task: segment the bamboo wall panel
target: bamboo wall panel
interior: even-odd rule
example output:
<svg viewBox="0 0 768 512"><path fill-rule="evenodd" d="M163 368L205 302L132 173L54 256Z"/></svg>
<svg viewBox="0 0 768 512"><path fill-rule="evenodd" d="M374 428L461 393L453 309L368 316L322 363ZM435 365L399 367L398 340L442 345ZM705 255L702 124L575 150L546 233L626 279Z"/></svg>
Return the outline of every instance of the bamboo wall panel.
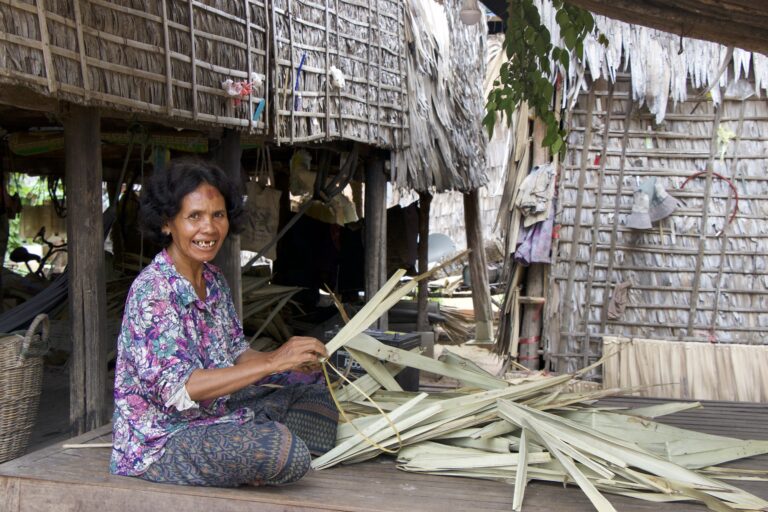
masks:
<svg viewBox="0 0 768 512"><path fill-rule="evenodd" d="M1 0L0 5L0 82L27 87L45 96L77 103L151 115L168 123L176 119L276 136L278 142L343 139L359 141L387 148L400 148L407 139L407 108L405 80L405 26L403 4L394 0L324 0L317 3L299 0L47 0ZM245 97L230 97L221 85L226 80L250 82L252 72L266 79ZM340 90L331 88L327 79L331 65L342 70L348 85ZM263 114L255 114L261 101L265 101ZM270 126L277 119L275 130Z"/></svg>
<svg viewBox="0 0 768 512"><path fill-rule="evenodd" d="M404 12L402 3L395 0L370 0L366 1L328 0L324 3L304 0L275 0L274 5L274 44L276 55L272 70L276 89L276 135L278 142L303 142L324 139L338 139L353 140L389 148L401 148L407 135L407 102L405 66ZM332 65L343 73L346 85L342 88L334 87L328 77Z"/></svg>
<svg viewBox="0 0 768 512"><path fill-rule="evenodd" d="M768 221L768 182L764 173L768 165L768 121L764 98L725 99L719 125L711 101L694 99L671 106L664 122L658 126L645 108L635 108L629 117L626 147L622 148L628 103L629 81L620 79L616 84L604 163L600 159L606 114L607 91L598 91L592 118L592 141L582 168L581 154L587 126L586 95L582 95L572 114L571 149L561 172L558 213L559 233L551 296L560 298L548 307L560 309L561 330L549 334L548 347L553 367L561 371L572 370L600 355L602 335L672 340L765 345L768 332ZM655 175L682 204L672 216L654 224L652 230L633 230L625 226L638 182ZM627 308L617 321L606 318L606 306L617 283L632 281ZM692 179L681 189L686 178L711 166L712 171L730 179L738 191L738 213L730 225L725 225L736 204L729 184L713 175L708 193L706 174ZM566 297L568 268L576 269L571 297ZM601 162L604 166L601 195L599 189ZM578 203L582 205L580 219L575 218ZM622 173L622 149L625 156Z"/></svg>
<svg viewBox="0 0 768 512"><path fill-rule="evenodd" d="M762 345L692 343L634 338L607 337L603 340L605 354L614 354L604 363L604 388L640 388L636 394L642 396L678 399L719 400L742 402L768 402L768 378L763 370L768 364L768 346Z"/></svg>
<svg viewBox="0 0 768 512"><path fill-rule="evenodd" d="M51 0L26 3L11 0L0 3L0 75L8 82L30 87L42 94L73 102L161 116L167 119L178 118L222 126L252 127L252 111L255 107L253 100L236 101L227 95L221 85L224 80L249 80L249 70L264 73L268 63L266 4L257 0L229 1L168 0L139 2L123 0ZM252 128L254 132L265 132L268 118L264 118ZM263 87L254 91L254 97L265 97Z"/></svg>

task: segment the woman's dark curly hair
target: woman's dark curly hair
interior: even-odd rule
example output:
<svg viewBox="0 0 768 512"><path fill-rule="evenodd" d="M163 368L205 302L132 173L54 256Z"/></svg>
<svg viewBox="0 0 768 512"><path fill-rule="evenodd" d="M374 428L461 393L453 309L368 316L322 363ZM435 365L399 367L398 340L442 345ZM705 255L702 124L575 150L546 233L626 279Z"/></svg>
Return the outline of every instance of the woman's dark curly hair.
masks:
<svg viewBox="0 0 768 512"><path fill-rule="evenodd" d="M154 173L141 192L140 201L140 228L148 239L165 247L170 245L172 238L162 232L163 226L177 215L180 210L184 197L198 188L201 184L208 184L219 190L225 200L230 233L241 233L244 212L242 195L237 184L232 181L220 168L213 163L196 159L182 159L173 161L165 170Z"/></svg>

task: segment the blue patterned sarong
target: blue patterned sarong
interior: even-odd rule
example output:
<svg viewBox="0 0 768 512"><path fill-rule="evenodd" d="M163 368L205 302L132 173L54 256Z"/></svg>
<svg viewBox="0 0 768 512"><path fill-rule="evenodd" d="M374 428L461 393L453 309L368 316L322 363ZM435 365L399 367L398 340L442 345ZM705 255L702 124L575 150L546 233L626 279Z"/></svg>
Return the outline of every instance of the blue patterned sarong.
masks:
<svg viewBox="0 0 768 512"><path fill-rule="evenodd" d="M203 486L232 487L243 485L281 485L297 481L310 470L310 453L320 455L335 446L338 414L325 384L295 384L287 374L285 379L271 379L268 386L250 386L232 395L228 403L231 410L247 408L254 412L254 419L243 424L227 423L192 427L181 430L172 436L165 446L163 456L155 462L139 477L153 482ZM273 386L287 383L282 388Z"/></svg>

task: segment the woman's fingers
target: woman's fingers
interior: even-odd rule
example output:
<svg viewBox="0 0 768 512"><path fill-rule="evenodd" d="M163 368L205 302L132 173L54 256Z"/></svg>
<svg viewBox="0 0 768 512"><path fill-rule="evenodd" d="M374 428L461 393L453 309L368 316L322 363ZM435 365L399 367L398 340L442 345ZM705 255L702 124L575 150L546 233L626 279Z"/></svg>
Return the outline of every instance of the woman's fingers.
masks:
<svg viewBox="0 0 768 512"><path fill-rule="evenodd" d="M288 343L294 342L301 345L302 349L312 353L317 356L324 357L327 355L327 352L324 344L317 339L312 337L295 336L289 339Z"/></svg>
<svg viewBox="0 0 768 512"><path fill-rule="evenodd" d="M291 369L306 365L317 364L320 357L325 357L327 353L325 345L315 338L302 336L294 336L279 348L275 352L276 359L279 361L278 365L285 369Z"/></svg>

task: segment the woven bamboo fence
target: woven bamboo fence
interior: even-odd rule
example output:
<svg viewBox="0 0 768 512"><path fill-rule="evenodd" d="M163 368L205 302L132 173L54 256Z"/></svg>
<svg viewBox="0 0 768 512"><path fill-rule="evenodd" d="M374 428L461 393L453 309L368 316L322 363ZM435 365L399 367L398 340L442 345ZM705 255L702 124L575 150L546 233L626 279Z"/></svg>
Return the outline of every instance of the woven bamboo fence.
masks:
<svg viewBox="0 0 768 512"><path fill-rule="evenodd" d="M278 142L305 142L326 139L352 140L389 148L401 148L407 139L407 101L403 4L394 0L327 0L323 3L300 0L276 0L273 4L274 45L276 53L274 64L274 103L276 107L276 137ZM327 77L332 65L343 73L345 84L342 88L334 87Z"/></svg>
<svg viewBox="0 0 768 512"><path fill-rule="evenodd" d="M712 103L691 90L686 100L669 107L664 123L656 124L654 115L628 101L631 91L628 75L620 75L613 91L607 86L581 95L571 117L571 146L561 171L557 222L561 225L553 252L556 260L551 273L545 331L550 366L559 371L580 367L600 354L603 335L696 342L766 344L768 329L768 243L768 183L765 172L768 162L768 106L763 98L753 96L743 101L726 97L720 109L714 109ZM654 175L682 204L672 216L658 222L649 230L635 230L625 227L638 181ZM616 284L630 281L627 308L618 319L608 319L607 309ZM729 180L738 192L738 214L727 224L737 204ZM705 174L684 181L701 170Z"/></svg>
<svg viewBox="0 0 768 512"><path fill-rule="evenodd" d="M267 5L256 0L230 1L154 1L52 0L24 3L12 0L0 3L0 75L9 82L30 87L44 95L79 103L153 115L169 120L173 118L264 132L267 127L263 121L254 126L252 114L257 98L266 96L262 88L243 101L234 101L221 86L224 80L250 81L251 72L263 72L268 67L267 34Z"/></svg>
<svg viewBox="0 0 768 512"><path fill-rule="evenodd" d="M0 5L0 82L23 86L45 96L77 103L148 115L167 124L177 120L245 130L255 134L274 135L279 142L338 139L355 140L389 148L401 146L407 138L403 7L393 0L326 0L319 4L295 0L237 0L1 0ZM332 92L327 77L332 64L346 75L347 87ZM222 85L227 79L244 85L255 84L250 93L231 97ZM300 91L301 105L294 101ZM306 62L298 70L303 54ZM276 118L277 128L269 126Z"/></svg>

